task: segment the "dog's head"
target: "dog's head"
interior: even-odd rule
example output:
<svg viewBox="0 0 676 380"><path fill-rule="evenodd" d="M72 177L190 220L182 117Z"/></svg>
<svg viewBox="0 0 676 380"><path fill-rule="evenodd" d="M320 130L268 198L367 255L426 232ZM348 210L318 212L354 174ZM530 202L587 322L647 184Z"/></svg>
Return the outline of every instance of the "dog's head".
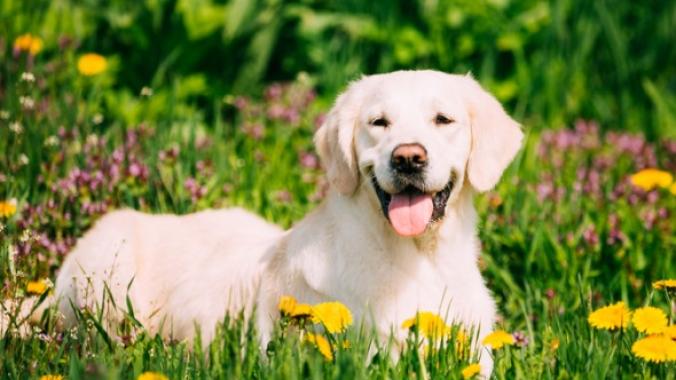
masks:
<svg viewBox="0 0 676 380"><path fill-rule="evenodd" d="M422 234L430 224L443 218L448 204L460 190L466 180L476 191L483 192L493 188L520 147L523 135L518 124L506 114L499 102L469 76L451 75L434 71L400 71L387 74L369 76L355 82L340 96L315 136L315 144L332 186L345 196L352 196L364 182L378 198L384 214L398 234L404 236L416 236Z"/></svg>

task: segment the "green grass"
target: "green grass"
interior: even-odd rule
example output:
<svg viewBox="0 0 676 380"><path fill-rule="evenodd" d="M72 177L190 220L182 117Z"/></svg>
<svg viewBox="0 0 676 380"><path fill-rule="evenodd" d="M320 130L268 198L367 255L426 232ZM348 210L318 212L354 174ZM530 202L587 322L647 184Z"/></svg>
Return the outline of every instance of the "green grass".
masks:
<svg viewBox="0 0 676 380"><path fill-rule="evenodd" d="M260 92L249 98L204 94L211 84L205 75L188 75L136 85L152 85L153 95L143 96L117 83L124 58L111 58L107 72L92 78L81 77L75 69L77 56L84 50L71 47L39 54L33 63L4 49L0 66L0 200L17 199L18 213L0 220L0 298L25 300L28 281L54 277L67 250L105 210L130 207L149 212L186 213L210 207L242 206L288 228L319 203L326 185L321 169L316 166L311 139L315 126L334 98L331 92L315 100L313 86L336 80L331 74L302 75L291 85L267 87L267 98ZM658 128L650 128L650 140L639 134L598 131L592 122L578 122L575 128L554 131L550 125L525 125L529 135L524 148L495 190L476 199L483 250L480 265L500 309L500 328L527 336L528 343L496 351L494 378L586 379L591 378L675 378L674 362L657 364L644 362L629 351L640 334L633 328L612 332L591 329L586 320L590 310L622 300L633 308L649 304L663 309L674 323L674 296L651 288L653 280L676 277L674 220L676 197L663 187L645 193L629 184L629 176L643 167L656 167L676 173L676 142ZM351 348L337 350L335 360L327 362L313 346L303 343L292 329L278 327L272 346L260 351L255 331L240 318L226 316L215 340L208 347L198 342L167 342L144 333L131 318L120 327L125 339L114 339L101 329L97 313L83 313L77 328L59 332L48 317L24 340L7 333L0 341L0 377L24 379L51 373L77 378L133 378L147 370L162 372L171 378L317 378L457 378L470 357L456 354L453 344L426 356L410 346L396 363L387 355L387 342L379 342L382 351L373 357L368 354L374 343L372 333L355 325L346 332ZM36 81L22 79L23 72L32 72ZM20 26L26 30L32 25L26 15ZM656 99L664 99L659 90L653 86Z"/></svg>

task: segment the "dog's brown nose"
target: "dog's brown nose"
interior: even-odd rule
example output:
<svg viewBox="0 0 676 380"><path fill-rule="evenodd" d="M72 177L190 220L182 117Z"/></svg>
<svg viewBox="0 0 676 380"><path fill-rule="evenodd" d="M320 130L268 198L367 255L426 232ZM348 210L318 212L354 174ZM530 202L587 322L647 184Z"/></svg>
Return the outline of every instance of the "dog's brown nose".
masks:
<svg viewBox="0 0 676 380"><path fill-rule="evenodd" d="M420 172L427 164L427 153L425 149L421 144L415 143L411 143L409 144L400 144L393 150L390 163L392 168L398 172L408 174Z"/></svg>

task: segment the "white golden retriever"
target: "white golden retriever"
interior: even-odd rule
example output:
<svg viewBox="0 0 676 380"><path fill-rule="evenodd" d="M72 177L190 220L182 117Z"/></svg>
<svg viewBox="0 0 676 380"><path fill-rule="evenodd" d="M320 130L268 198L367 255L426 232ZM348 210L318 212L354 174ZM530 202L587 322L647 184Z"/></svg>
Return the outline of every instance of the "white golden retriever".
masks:
<svg viewBox="0 0 676 380"><path fill-rule="evenodd" d="M418 311L431 311L447 316L448 321L478 328L480 337L492 330L496 309L476 264L480 247L477 237L473 193L491 190L519 149L523 138L519 125L507 115L499 103L470 77L431 71L403 71L365 77L353 83L338 99L314 139L332 187L322 205L286 232L241 209L206 211L185 216L145 214L133 211L116 211L104 216L79 242L67 258L56 280L55 297L67 323L75 319L71 305L96 308L107 284L117 307L107 309L106 320L110 328L124 316L127 294L134 306L136 316L150 332L177 339L191 339L200 325L202 337L207 343L213 336L215 325L228 313L256 309L257 325L265 342L269 337L281 295L292 295L302 302L340 301L350 308L356 319L372 327L384 337L393 332L399 340L406 336L400 325ZM481 361L486 375L492 366L490 355L483 352Z"/></svg>

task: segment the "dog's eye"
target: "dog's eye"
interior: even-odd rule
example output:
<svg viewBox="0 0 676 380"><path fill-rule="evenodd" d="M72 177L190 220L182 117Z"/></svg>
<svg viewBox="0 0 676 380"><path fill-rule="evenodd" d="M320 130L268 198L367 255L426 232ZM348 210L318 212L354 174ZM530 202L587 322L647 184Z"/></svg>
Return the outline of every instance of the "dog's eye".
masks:
<svg viewBox="0 0 676 380"><path fill-rule="evenodd" d="M370 124L374 126L385 127L389 126L390 123L389 122L386 118L382 117L380 117L370 121Z"/></svg>
<svg viewBox="0 0 676 380"><path fill-rule="evenodd" d="M435 118L435 123L438 125L446 125L451 124L455 122L456 121L451 118L447 117L441 114L437 114L437 115Z"/></svg>

